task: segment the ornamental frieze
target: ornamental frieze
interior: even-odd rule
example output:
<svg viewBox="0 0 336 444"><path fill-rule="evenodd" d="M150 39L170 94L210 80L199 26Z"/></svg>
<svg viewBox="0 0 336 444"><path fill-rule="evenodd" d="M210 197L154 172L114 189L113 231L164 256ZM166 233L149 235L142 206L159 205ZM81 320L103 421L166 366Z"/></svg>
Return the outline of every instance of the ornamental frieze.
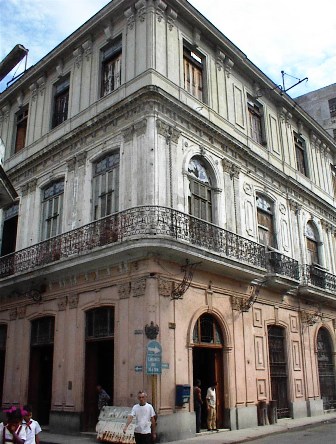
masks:
<svg viewBox="0 0 336 444"><path fill-rule="evenodd" d="M160 296L166 297L170 297L172 292L172 281L167 280L165 279L159 278L158 285L158 291Z"/></svg>
<svg viewBox="0 0 336 444"><path fill-rule="evenodd" d="M131 282L133 283L131 283L133 297L140 297L145 295L146 283L147 279L144 277Z"/></svg>
<svg viewBox="0 0 336 444"><path fill-rule="evenodd" d="M76 308L78 307L79 295L77 294L70 294L72 295L68 295L67 300L68 300L68 304L70 309Z"/></svg>
<svg viewBox="0 0 336 444"><path fill-rule="evenodd" d="M130 297L130 284L128 281L127 283L123 283L118 286L118 290L119 298L122 299L126 299Z"/></svg>

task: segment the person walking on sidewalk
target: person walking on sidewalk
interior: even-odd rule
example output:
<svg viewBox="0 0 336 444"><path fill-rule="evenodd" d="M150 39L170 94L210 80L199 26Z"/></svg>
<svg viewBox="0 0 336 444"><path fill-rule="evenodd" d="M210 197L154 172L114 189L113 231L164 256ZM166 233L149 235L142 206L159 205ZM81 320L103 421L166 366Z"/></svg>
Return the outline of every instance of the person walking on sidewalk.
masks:
<svg viewBox="0 0 336 444"><path fill-rule="evenodd" d="M208 431L218 431L216 424L216 390L217 382L215 382L208 388L206 397L207 407L207 421Z"/></svg>
<svg viewBox="0 0 336 444"><path fill-rule="evenodd" d="M134 405L125 425L123 431L125 434L128 427L131 423L134 417L136 422L134 433L135 439L136 444L150 444L155 441L156 437L156 426L155 417L156 415L153 406L147 402L147 394L143 391L138 391L138 399L139 403Z"/></svg>
<svg viewBox="0 0 336 444"><path fill-rule="evenodd" d="M202 402L201 389L201 380L197 379L194 386L193 390L194 402L194 409L196 417L196 433L200 433L201 427L201 415L203 400Z"/></svg>

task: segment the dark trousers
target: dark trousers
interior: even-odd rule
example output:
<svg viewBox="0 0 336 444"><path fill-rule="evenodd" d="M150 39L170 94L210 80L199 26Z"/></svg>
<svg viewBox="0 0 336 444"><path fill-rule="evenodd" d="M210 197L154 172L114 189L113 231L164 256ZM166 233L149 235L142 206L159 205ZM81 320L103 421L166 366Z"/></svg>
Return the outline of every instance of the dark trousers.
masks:
<svg viewBox="0 0 336 444"><path fill-rule="evenodd" d="M136 433L136 432L134 433L135 439L136 444L152 444L151 433L147 434Z"/></svg>
<svg viewBox="0 0 336 444"><path fill-rule="evenodd" d="M196 433L199 433L201 429L201 407L202 407L201 403L195 403L194 407L196 418Z"/></svg>

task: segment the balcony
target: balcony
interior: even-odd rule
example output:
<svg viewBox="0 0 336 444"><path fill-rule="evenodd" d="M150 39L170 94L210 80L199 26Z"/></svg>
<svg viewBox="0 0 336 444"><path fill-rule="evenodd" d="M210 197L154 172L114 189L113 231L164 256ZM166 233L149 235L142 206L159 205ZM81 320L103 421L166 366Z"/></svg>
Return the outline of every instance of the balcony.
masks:
<svg viewBox="0 0 336 444"><path fill-rule="evenodd" d="M301 284L300 293L308 295L315 295L318 290L329 293L333 295L332 299L335 299L336 291L336 276L325 271L324 269L317 265L303 265L301 273Z"/></svg>
<svg viewBox="0 0 336 444"><path fill-rule="evenodd" d="M228 262L246 265L257 269L256 273L265 273L261 269L266 269L266 258L264 246L184 213L164 207L150 206L143 206L129 209L109 216L42 242L0 258L0 278L32 271L40 267L58 263L61 261L95 253L105 247L124 244L132 242L136 244L139 240L150 239L157 241L169 240L179 244L180 248L196 247L200 256L205 255L205 251L216 256L221 263Z"/></svg>

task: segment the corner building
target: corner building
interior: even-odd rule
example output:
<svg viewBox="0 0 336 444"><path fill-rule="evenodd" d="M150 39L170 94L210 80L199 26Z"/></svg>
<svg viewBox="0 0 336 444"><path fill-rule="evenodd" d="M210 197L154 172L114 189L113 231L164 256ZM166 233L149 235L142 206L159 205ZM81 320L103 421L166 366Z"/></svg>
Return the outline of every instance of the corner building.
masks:
<svg viewBox="0 0 336 444"><path fill-rule="evenodd" d="M115 406L132 406L139 388L146 389L158 415L158 431L161 442L192 436L196 432L192 400L176 406L176 385L192 386L196 377L202 380L203 397L210 383L217 380L218 426L233 430L254 426L262 421L259 406L276 400L278 417L294 418L317 415L336 408L335 370L336 266L336 197L334 167L336 160L336 142L189 3L183 0L113 0L9 87L0 96L0 135L6 147L4 168L19 197L1 211L1 242L0 381L2 406L30 402L39 421L55 432L93 430L97 420L95 384L100 383L112 396ZM148 376L146 348L151 336L162 345L162 374Z"/></svg>

